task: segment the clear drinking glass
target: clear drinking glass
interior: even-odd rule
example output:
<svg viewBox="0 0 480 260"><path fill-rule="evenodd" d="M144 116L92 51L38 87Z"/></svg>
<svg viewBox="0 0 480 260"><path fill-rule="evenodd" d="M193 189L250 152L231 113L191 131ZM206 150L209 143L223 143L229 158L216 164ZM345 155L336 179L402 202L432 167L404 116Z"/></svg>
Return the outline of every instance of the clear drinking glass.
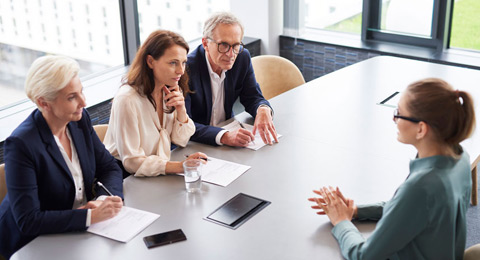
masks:
<svg viewBox="0 0 480 260"><path fill-rule="evenodd" d="M201 176L202 164L201 160L197 159L191 159L183 162L183 163L185 182L187 192L191 193L199 191L201 187Z"/></svg>

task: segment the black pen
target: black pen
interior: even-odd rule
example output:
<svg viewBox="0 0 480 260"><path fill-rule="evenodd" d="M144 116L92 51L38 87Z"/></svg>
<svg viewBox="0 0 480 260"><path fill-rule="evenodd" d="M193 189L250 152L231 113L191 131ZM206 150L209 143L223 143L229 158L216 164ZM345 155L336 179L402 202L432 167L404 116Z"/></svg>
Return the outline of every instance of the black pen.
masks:
<svg viewBox="0 0 480 260"><path fill-rule="evenodd" d="M239 123L240 127L246 130L247 130L244 125L240 122ZM251 141L254 146L255 144L255 143L253 139L252 141Z"/></svg>
<svg viewBox="0 0 480 260"><path fill-rule="evenodd" d="M211 161L211 159L202 157L197 158L205 161ZM190 155L185 154L185 156L187 159Z"/></svg>
<svg viewBox="0 0 480 260"><path fill-rule="evenodd" d="M97 185L101 187L109 196L115 196L99 181L97 181Z"/></svg>

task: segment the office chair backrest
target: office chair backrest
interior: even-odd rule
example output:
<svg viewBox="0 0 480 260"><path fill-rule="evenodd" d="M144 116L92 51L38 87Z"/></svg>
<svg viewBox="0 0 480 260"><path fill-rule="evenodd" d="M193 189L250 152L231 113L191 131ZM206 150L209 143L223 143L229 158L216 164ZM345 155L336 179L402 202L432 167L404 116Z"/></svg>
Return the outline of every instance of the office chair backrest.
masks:
<svg viewBox="0 0 480 260"><path fill-rule="evenodd" d="M104 141L105 135L107 131L108 127L108 124L97 124L99 125L94 125L93 127L96 132L97 135L102 142Z"/></svg>
<svg viewBox="0 0 480 260"><path fill-rule="evenodd" d="M289 60L279 56L269 55L260 55L252 58L252 64L255 74L256 79L259 84L265 99L270 99L280 94L305 83L304 78L297 66Z"/></svg>
<svg viewBox="0 0 480 260"><path fill-rule="evenodd" d="M464 260L476 260L480 259L480 244L475 244L477 245L474 245L465 250L464 256Z"/></svg>
<svg viewBox="0 0 480 260"><path fill-rule="evenodd" d="M5 164L1 164L0 167L0 203L2 202L6 195L7 191L6 181L5 176Z"/></svg>

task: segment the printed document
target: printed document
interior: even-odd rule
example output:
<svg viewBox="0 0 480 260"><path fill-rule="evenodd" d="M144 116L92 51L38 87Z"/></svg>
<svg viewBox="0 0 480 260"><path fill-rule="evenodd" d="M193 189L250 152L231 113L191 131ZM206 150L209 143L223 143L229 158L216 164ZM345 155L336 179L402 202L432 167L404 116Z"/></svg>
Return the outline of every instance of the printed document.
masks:
<svg viewBox="0 0 480 260"><path fill-rule="evenodd" d="M243 127L247 130L251 132L253 132L253 126L245 123L240 124L240 122L236 120L234 120L234 121L222 127L224 129L230 131L234 131L239 129ZM250 142L246 148L252 149L253 150L257 150L265 146L265 144L262 139L258 130L255 135L255 138L253 142ZM273 143L274 142L275 142L273 138L270 133L270 137ZM277 133L277 138L279 138L282 136Z"/></svg>
<svg viewBox="0 0 480 260"><path fill-rule="evenodd" d="M248 166L215 158L209 157L209 161L203 166L202 173L202 181L203 181L219 185L224 187L228 185L252 167Z"/></svg>
<svg viewBox="0 0 480 260"><path fill-rule="evenodd" d="M124 205L118 215L113 218L97 223L91 225L86 231L102 236L115 240L126 243L138 234L157 219L160 215L145 211L132 208Z"/></svg>

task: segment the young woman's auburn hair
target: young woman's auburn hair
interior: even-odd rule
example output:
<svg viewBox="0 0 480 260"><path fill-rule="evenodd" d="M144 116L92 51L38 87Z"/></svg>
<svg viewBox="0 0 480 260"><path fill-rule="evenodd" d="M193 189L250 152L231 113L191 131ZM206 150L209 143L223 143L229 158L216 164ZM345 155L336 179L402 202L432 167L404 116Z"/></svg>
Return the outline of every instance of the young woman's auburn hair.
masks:
<svg viewBox="0 0 480 260"><path fill-rule="evenodd" d="M138 92L142 96L146 96L151 103L156 108L155 102L152 96L155 87L153 71L150 68L147 63L147 58L149 54L156 60L163 56L166 50L172 46L177 45L183 47L188 54L189 48L188 44L181 35L167 30L156 30L149 35L140 48L139 48L126 76L123 80L123 84L128 84ZM181 77L178 83L180 88L183 92L184 97L191 92L188 85L189 80L187 71L181 76Z"/></svg>
<svg viewBox="0 0 480 260"><path fill-rule="evenodd" d="M469 93L464 91L454 90L450 84L438 78L427 78L410 84L407 88L407 93L409 96L407 103L408 110L413 116L427 123L434 131L440 140L448 144L456 147L462 141L469 137L473 132L476 123L473 100Z"/></svg>

